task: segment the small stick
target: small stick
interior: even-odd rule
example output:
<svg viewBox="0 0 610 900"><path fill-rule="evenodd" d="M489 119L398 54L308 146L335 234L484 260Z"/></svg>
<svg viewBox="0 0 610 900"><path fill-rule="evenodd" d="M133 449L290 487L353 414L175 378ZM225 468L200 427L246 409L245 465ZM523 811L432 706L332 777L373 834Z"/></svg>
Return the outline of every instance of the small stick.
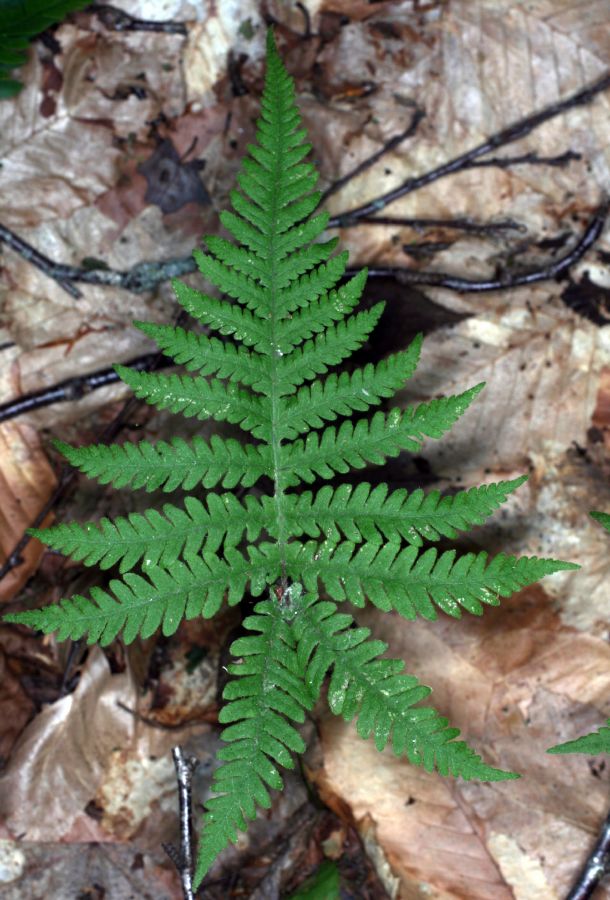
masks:
<svg viewBox="0 0 610 900"><path fill-rule="evenodd" d="M412 120L408 126L385 142L380 149L365 159L349 172L332 183L322 194L320 201L321 204L330 196L338 191L359 174L369 169L385 155L405 140L414 135L420 123L425 116L425 112L417 107L414 112Z"/></svg>
<svg viewBox="0 0 610 900"><path fill-rule="evenodd" d="M392 277L405 284L415 284L440 287L450 289L460 293L480 293L517 287L556 278L577 263L598 239L602 233L610 207L609 201L605 200L591 218L581 238L573 248L563 256L537 269L527 272L506 274L494 279L480 280L467 279L441 272L418 271L394 266L382 267L373 267L367 270L370 277ZM348 268L345 275L352 275L360 270Z"/></svg>
<svg viewBox="0 0 610 900"><path fill-rule="evenodd" d="M180 845L178 850L173 844L163 844L164 849L176 868L180 877L184 900L194 900L194 895L192 883L193 875L192 826L192 777L199 763L197 758L190 756L185 756L181 746L175 746L172 751L178 786L179 797Z"/></svg>
<svg viewBox="0 0 610 900"><path fill-rule="evenodd" d="M94 3L87 6L87 11L92 12L97 15L105 27L110 30L120 31L133 31L156 32L168 34L177 34L185 37L187 33L186 25L182 22L149 20L136 18L128 13L111 5Z"/></svg>
<svg viewBox="0 0 610 900"><path fill-rule="evenodd" d="M573 885L566 900L588 900L610 870L610 812L604 822L595 845Z"/></svg>
<svg viewBox="0 0 610 900"><path fill-rule="evenodd" d="M412 227L416 229L439 227L453 229L482 234L492 234L496 232L513 230L523 233L527 231L526 226L511 219L506 219L488 223L476 222L466 218L445 219L439 218L415 218L392 216L366 216L356 220L343 223L342 228L357 227L368 224L402 227Z"/></svg>
<svg viewBox="0 0 610 900"><path fill-rule="evenodd" d="M71 377L51 387L42 390L29 393L0 405L0 423L13 419L23 414L61 402L71 402L82 398L93 391L107 385L119 382L120 378L112 367L83 375ZM158 354L154 352L139 357L124 364L138 371L155 371L165 365L175 365L165 357L159 365Z"/></svg>
<svg viewBox="0 0 610 900"><path fill-rule="evenodd" d="M473 148L445 163L419 176L407 178L402 184L383 194L375 199L336 216L330 220L329 225L341 227L344 222L372 215L396 200L446 176L469 168L476 160L492 151L525 137L545 122L567 111L590 103L597 95L610 87L610 71L600 79L559 102L527 116L503 129Z"/></svg>

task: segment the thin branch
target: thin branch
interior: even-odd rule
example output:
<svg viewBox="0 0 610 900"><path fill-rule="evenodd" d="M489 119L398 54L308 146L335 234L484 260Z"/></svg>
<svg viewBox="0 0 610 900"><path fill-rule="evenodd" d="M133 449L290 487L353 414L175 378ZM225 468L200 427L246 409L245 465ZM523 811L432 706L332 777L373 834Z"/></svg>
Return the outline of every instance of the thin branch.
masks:
<svg viewBox="0 0 610 900"><path fill-rule="evenodd" d="M573 161L577 161L582 159L582 153L570 150L561 154L552 156L540 156L535 152L526 153L519 156L507 157L493 157L487 160L477 160L469 164L466 168L489 167L496 167L504 169L518 165L541 165L559 168L563 168Z"/></svg>
<svg viewBox="0 0 610 900"><path fill-rule="evenodd" d="M104 267L94 269L55 263L5 226L0 225L0 243L4 243L37 268L53 279L75 299L80 299L83 295L72 283L77 282L118 287L135 293L142 293L152 290L160 283L195 271L196 265L192 256L167 260L163 262L142 262L130 269L122 271Z"/></svg>
<svg viewBox="0 0 610 900"><path fill-rule="evenodd" d="M395 188L366 203L337 215L330 220L329 225L342 227L344 222L372 215L383 209L389 204L439 179L466 169L482 156L525 137L542 124L569 110L589 104L596 96L610 87L610 72L601 78L567 98L540 111L533 113L510 125L468 151L441 165L419 176L408 178Z"/></svg>
<svg viewBox="0 0 610 900"><path fill-rule="evenodd" d="M107 4L92 3L88 6L86 11L96 14L105 27L110 30L119 31L133 31L156 32L168 34L177 34L185 37L187 33L186 25L182 22L149 20L137 18L122 10Z"/></svg>
<svg viewBox="0 0 610 900"><path fill-rule="evenodd" d="M510 219L499 220L495 222L485 223L475 222L467 218L444 219L440 218L417 218L386 216L366 216L360 219L344 223L342 227L358 227L365 224L393 226L400 227L412 227L416 229L422 229L436 227L440 227L482 234L491 234L498 232L511 230L525 233L528 229L522 224Z"/></svg>
<svg viewBox="0 0 610 900"><path fill-rule="evenodd" d="M177 870L180 877L184 900L194 900L194 895L192 883L193 876L192 825L192 777L199 763L196 757L185 756L181 747L177 746L172 749L172 753L178 785L179 799L180 839L180 846L177 850L174 845L164 844L164 848Z"/></svg>
<svg viewBox="0 0 610 900"><path fill-rule="evenodd" d="M4 422L35 410L60 402L71 402L82 398L93 391L110 384L116 383L121 380L113 368L106 368L84 375L71 377L51 387L30 393L0 405L0 423ZM138 371L153 371L167 364L173 364L165 356L159 363L157 351L139 357L124 364Z"/></svg>
<svg viewBox="0 0 610 900"><path fill-rule="evenodd" d="M349 172L332 183L322 194L320 201L321 204L330 196L344 187L347 183L360 174L370 168L376 163L385 155L405 140L414 135L420 123L425 117L425 112L416 107L411 121L409 125L402 131L393 136L384 143L380 149L361 162Z"/></svg>
<svg viewBox="0 0 610 900"><path fill-rule="evenodd" d="M412 269L391 266L385 267L373 267L367 270L370 277L392 277L405 284L414 284L441 287L453 290L459 293L480 293L523 286L553 279L564 273L577 263L598 239L602 232L610 209L610 204L607 199L592 216L581 238L570 251L558 259L531 271L519 273L506 273L494 279L476 280L463 278L442 272L416 271ZM348 270L348 274L355 274L356 270Z"/></svg>
<svg viewBox="0 0 610 900"><path fill-rule="evenodd" d="M63 273L72 267L60 266L38 251L30 244L25 241L8 228L0 224L0 243L4 243L22 257L58 283L71 297L78 299L82 297L81 293L71 282L72 278L68 274L66 278Z"/></svg>
<svg viewBox="0 0 610 900"><path fill-rule="evenodd" d="M588 900L610 870L610 812L604 822L595 845L574 883L566 900Z"/></svg>

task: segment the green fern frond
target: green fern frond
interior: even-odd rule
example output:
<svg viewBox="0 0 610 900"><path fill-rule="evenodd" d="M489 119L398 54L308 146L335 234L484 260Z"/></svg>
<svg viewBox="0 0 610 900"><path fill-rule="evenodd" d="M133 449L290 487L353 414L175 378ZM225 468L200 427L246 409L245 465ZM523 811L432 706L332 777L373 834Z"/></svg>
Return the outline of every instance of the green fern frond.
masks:
<svg viewBox="0 0 610 900"><path fill-rule="evenodd" d="M317 380L297 391L296 395L281 403L279 415L281 426L280 439L294 439L298 434L323 426L325 420L334 420L340 415L348 415L354 410L365 411L371 406L379 404L382 398L392 396L413 375L419 358L421 343L420 335L406 351L394 355L376 365L370 364L351 373L331 374L323 381Z"/></svg>
<svg viewBox="0 0 610 900"><path fill-rule="evenodd" d="M231 342L188 331L183 328L136 321L134 325L156 342L160 349L167 355L190 371L197 371L202 375L215 375L219 378L223 378L249 386L255 386L257 391L262 392L269 389L272 372L268 358L263 357Z"/></svg>
<svg viewBox="0 0 610 900"><path fill-rule="evenodd" d="M585 753L591 755L596 755L600 753L610 753L610 719L608 719L605 726L603 726L596 732L590 733L577 739L553 746L545 752L553 754Z"/></svg>
<svg viewBox="0 0 610 900"><path fill-rule="evenodd" d="M304 711L313 708L314 698L303 679L295 648L295 640L277 605L270 602L261 602L255 608L256 615L247 617L243 623L245 629L261 632L257 635L240 638L231 645L231 653L242 660L229 666L229 672L236 677L225 686L223 698L228 701L219 714L219 721L232 724L222 732L221 738L230 744L217 753L222 763L216 771L212 787L215 796L207 801L194 882L199 883L218 855L229 843L237 841L238 831L247 829L247 819L255 818L257 805L267 809L272 805L267 788L282 789L283 783L276 764L290 769L294 768L292 752L303 753L305 746L302 736L285 720L301 723L304 719Z"/></svg>
<svg viewBox="0 0 610 900"><path fill-rule="evenodd" d="M315 496L309 491L296 495L288 495L289 506L287 512L291 532L296 538L305 535L312 538L323 536L328 543L337 543L343 534L348 541L377 543L384 539L396 541L399 536L418 548L423 545L423 540L436 541L442 538L455 538L459 531L466 531L474 525L481 525L506 500L509 495L527 480L527 475L515 479L472 488L454 495L444 496L436 490L426 494L420 488L409 494L405 489L394 490L388 498L388 485L380 484L373 488L368 482L362 482L355 487L346 483L335 489L330 486L323 486Z"/></svg>
<svg viewBox="0 0 610 900"><path fill-rule="evenodd" d="M196 876L198 883L216 856L269 800L268 788L282 786L275 764L292 765L290 751L302 752L303 741L288 720L299 723L330 673L330 708L348 720L356 719L358 732L429 770L490 781L515 777L485 764L435 710L413 706L430 693L396 661L378 658L386 647L317 595L320 584L333 600L397 611L406 619L475 613L548 574L577 567L550 559L525 558L422 549L424 541L439 541L483 522L525 480L520 478L441 497L439 492L392 490L386 484L328 485L302 492L304 485L409 452L418 453L425 439L440 439L465 413L484 385L403 408L374 409L400 390L417 366L422 339L377 363L346 371L330 371L363 345L382 314L383 304L358 310L367 277L366 269L344 282L348 255L335 252L337 241L324 238L329 213L315 213L320 197L294 98L294 85L282 64L269 31L266 78L256 144L251 146L231 198L233 211L220 214L221 222L236 242L217 236L206 237L207 253L194 252L201 274L222 296L217 298L174 280L177 302L204 326L205 333L150 323L135 324L189 374L141 373L119 365L115 369L138 397L160 409L240 426L245 442L219 437L78 448L56 444L72 465L104 484L163 491L223 488L226 493L212 494L98 523L60 525L33 534L88 565L120 566L121 578L46 608L4 617L65 638L109 643L121 631L126 642L159 629L172 635L182 619L216 614L223 602L238 604L247 590L253 597L269 594L245 626L261 634L235 642L231 651L244 660L234 665L220 721L235 723L223 731L224 749L205 817ZM298 585L305 585L309 599L299 607ZM243 491L256 485L256 493L240 499Z"/></svg>
<svg viewBox="0 0 610 900"><path fill-rule="evenodd" d="M77 448L56 440L55 446L71 464L90 477L98 479L102 484L111 483L118 488L128 485L150 491L160 488L168 492L181 487L188 491L200 483L209 489L220 483L224 488L231 488L240 483L249 487L265 474L271 474L271 459L267 446L243 445L233 439L223 439L214 434L208 443L196 436L190 444L177 437L170 442L160 442L153 446L144 441L137 444L109 445L93 445Z"/></svg>
<svg viewBox="0 0 610 900"><path fill-rule="evenodd" d="M222 542L227 546L236 547L246 531L248 541L255 541L264 528L272 528L275 520L273 507L269 499L246 496L242 504L232 493L216 494L210 493L204 503L191 496L185 498L183 509L170 504L164 504L163 515L155 508L111 520L104 518L98 523L76 523L62 524L45 529L30 529L29 533L38 538L49 546L89 566L98 564L101 569L107 569L119 563L122 574L132 569L140 560L147 566L159 566L170 569L181 556L188 562L197 557L205 543L205 554L216 553Z"/></svg>
<svg viewBox="0 0 610 900"><path fill-rule="evenodd" d="M186 417L192 417L202 420L213 418L217 421L227 421L249 431L256 437L266 440L270 439L271 424L268 406L250 391L244 390L233 384L226 386L220 381L211 382L204 378L197 377L140 372L121 365L114 365L115 370L121 379L133 389L135 396L160 409L168 409L174 413L181 413Z"/></svg>
<svg viewBox="0 0 610 900"><path fill-rule="evenodd" d="M372 736L380 752L390 742L396 755L406 754L410 762L429 771L437 770L441 774L488 781L514 779L518 775L487 766L465 742L454 740L460 734L458 729L448 727L448 721L431 708L413 706L430 695L431 689L421 684L415 676L403 674L404 664L401 660L379 658L388 649L384 641L368 640L370 632L368 628L353 628L351 616L337 613L335 603L320 601L315 593L300 597L293 594L294 609L292 627L297 643L297 656L313 695L317 697L326 676L332 668L327 700L331 711L349 721L357 717L357 732L364 740Z"/></svg>
<svg viewBox="0 0 610 900"><path fill-rule="evenodd" d="M362 346L377 323L383 311L384 304L380 303L368 310L355 314L347 320L331 326L311 340L307 340L302 346L296 348L280 361L279 370L279 379L283 387L283 392L289 394L299 385L314 378L318 374L326 372L329 366L339 364Z"/></svg>
<svg viewBox="0 0 610 900"><path fill-rule="evenodd" d="M42 609L5 616L7 622L19 622L46 633L57 631L58 640L87 638L88 643L109 644L122 630L124 642L129 643L138 635L149 638L160 626L165 636L173 634L183 618L190 619L200 616L211 617L217 613L226 594L229 605L235 605L241 601L250 580L252 593L260 594L267 582L279 576L279 565L274 560L250 548L250 560L228 546L222 556L210 553L191 559L190 566L177 562L172 564L171 571L157 566L147 566L144 570L146 577L128 571L122 580L112 579L109 585L111 593L95 587L91 589L91 599L78 595Z"/></svg>
<svg viewBox="0 0 610 900"><path fill-rule="evenodd" d="M367 463L382 464L387 458L397 456L403 450L419 453L424 436L440 438L465 411L483 385L479 385L459 395L434 400L406 410L392 409L386 414L378 411L371 419L345 420L339 428L330 426L320 433L313 431L304 439L300 438L281 446L279 471L286 486L293 486L302 482L311 483L318 477L325 479L333 478L335 472L344 473L351 468L363 468Z"/></svg>
<svg viewBox="0 0 610 900"><path fill-rule="evenodd" d="M15 95L23 88L19 82L7 76L11 69L24 64L26 60L25 52L31 39L44 31L50 26L59 22L69 13L83 8L88 4L88 0L3 0L0 12L0 98L7 98Z"/></svg>
<svg viewBox="0 0 610 900"><path fill-rule="evenodd" d="M357 550L351 541L321 545L312 540L304 545L290 544L287 549L287 571L293 579L299 578L309 591L315 591L320 578L330 596L339 601L348 600L356 606L364 607L365 597L384 612L395 608L405 619L413 620L419 615L432 621L437 618L436 606L453 618L460 618L463 610L475 615L482 615L485 605L498 606L500 600L552 573L579 568L573 564L556 560L498 555L490 561L486 552L464 554L456 559L456 550L446 551L439 556L435 547L420 554L414 545L401 550L398 541L380 547L379 543L367 543Z"/></svg>
<svg viewBox="0 0 610 900"><path fill-rule="evenodd" d="M601 524L606 530L610 532L610 514L604 512L596 511L592 511L590 514L592 518Z"/></svg>

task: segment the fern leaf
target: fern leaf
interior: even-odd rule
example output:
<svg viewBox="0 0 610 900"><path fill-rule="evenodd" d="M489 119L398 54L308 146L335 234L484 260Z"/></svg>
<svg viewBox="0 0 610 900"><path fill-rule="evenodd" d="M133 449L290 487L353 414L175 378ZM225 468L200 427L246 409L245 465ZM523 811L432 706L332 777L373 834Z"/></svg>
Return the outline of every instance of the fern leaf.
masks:
<svg viewBox="0 0 610 900"><path fill-rule="evenodd" d="M264 528L272 528L275 520L273 506L248 495L242 504L232 493L216 494L210 493L204 503L191 496L185 497L184 509L167 503L163 508L163 515L154 508L111 520L103 517L99 523L68 523L44 529L30 529L29 533L53 548L89 566L97 564L105 570L120 562L120 573L126 573L142 560L147 567L156 566L170 569L181 556L188 562L192 561L205 545L205 555L216 552L224 540L225 547L236 546L246 531L248 541L254 541Z"/></svg>
<svg viewBox="0 0 610 900"><path fill-rule="evenodd" d="M284 620L277 605L268 601L256 605L254 614L243 621L244 628L261 634L240 638L231 645L231 653L243 660L230 666L228 671L236 677L227 684L223 696L228 702L218 715L221 723L233 723L220 734L228 746L217 753L223 764L216 770L212 789L215 795L207 801L198 853L195 883L199 884L221 850L237 839L237 831L247 829L247 820L255 818L257 805L268 809L271 803L267 788L282 789L283 783L277 765L290 769L294 768L292 752L303 753L305 746L302 737L286 719L299 723L304 721L304 711L312 708L314 699L302 677L291 630Z"/></svg>
<svg viewBox="0 0 610 900"><path fill-rule="evenodd" d="M508 496L527 480L527 475L510 481L504 481L473 488L443 498L438 490L425 494L421 488L409 494L404 488L394 491L388 496L388 485L380 484L373 488L368 482L361 482L355 488L347 483L335 489L325 485L315 496L309 491L296 495L287 495L290 506L287 515L291 532L296 538L305 535L313 538L322 535L328 543L337 543L343 534L351 542L379 543L383 538L391 541L401 537L416 547L422 547L423 540L436 541L442 537L451 538L475 525L480 525L506 500Z"/></svg>
<svg viewBox="0 0 610 900"><path fill-rule="evenodd" d="M347 320L331 326L313 339L294 349L280 360L278 372L282 393L290 393L304 381L313 379L318 374L326 372L331 365L336 365L360 348L377 323L385 305L380 303L368 310L355 314Z"/></svg>
<svg viewBox="0 0 610 900"><path fill-rule="evenodd" d="M238 604L247 589L252 596L270 595L244 624L259 634L236 641L231 650L241 659L230 671L237 677L225 690L222 762L206 812L195 881L199 882L217 855L270 800L268 789L282 787L277 765L292 766L291 751L303 751L303 741L291 723L301 721L329 675L331 710L356 724L360 734L428 769L469 778L500 780L516 776L486 765L435 710L415 705L430 693L396 661L383 658L386 647L317 595L320 584L332 599L362 606L367 598L381 610L396 610L406 619L475 614L549 573L578 567L549 559L521 558L425 549L422 542L449 538L485 520L524 479L517 479L442 497L438 491L390 491L387 485L325 486L299 494L288 489L382 462L404 450L418 452L425 438L438 439L461 417L484 385L404 409L371 410L401 389L417 364L422 339L379 363L341 372L329 371L364 344L384 306L358 310L367 275L366 269L344 282L348 254L335 252L337 241L322 237L330 215L315 212L320 200L314 167L304 159L310 151L294 100L294 85L282 64L269 31L267 69L256 143L250 146L231 199L233 210L221 213L221 222L236 242L217 236L206 237L207 252L194 252L200 272L223 295L217 298L174 280L177 302L205 327L206 334L149 323L135 324L189 374L139 373L120 365L115 370L141 400L186 416L232 423L246 431L244 442L219 438L75 448L57 444L69 461L87 475L119 487L172 490L222 487L226 491L115 519L34 531L39 538L89 565L120 566L121 578L46 608L5 617L60 637L109 643L122 630L125 642L158 629L172 635L181 619L214 615L223 603ZM241 499L230 489L256 486L256 493ZM608 527L604 514L593 514Z"/></svg>
<svg viewBox="0 0 610 900"><path fill-rule="evenodd" d="M160 409L166 408L175 413L181 413L186 417L195 417L203 420L211 418L236 424L261 439L269 439L271 430L268 406L251 392L241 389L233 384L226 386L220 381L210 382L204 378L185 376L140 372L121 365L114 365L115 370L121 379L131 387L137 397Z"/></svg>
<svg viewBox="0 0 610 900"><path fill-rule="evenodd" d="M250 386L254 386L259 393L268 390L272 373L269 364L269 358L228 341L223 341L177 327L146 322L134 321L134 325L156 342L165 355L170 356L178 364L183 364L188 371L197 371L202 375L216 374L217 378L224 378Z"/></svg>
<svg viewBox="0 0 610 900"><path fill-rule="evenodd" d="M606 530L610 532L610 514L598 511L592 511L590 514L592 518L601 524Z"/></svg>
<svg viewBox="0 0 610 900"><path fill-rule="evenodd" d="M6 76L9 69L25 64L25 52L31 39L44 31L50 26L60 22L68 13L81 9L87 5L88 0L22 0L5 0L2 4L2 17L0 23L0 98L12 97L20 91L22 86L19 82Z"/></svg>
<svg viewBox="0 0 610 900"><path fill-rule="evenodd" d="M349 254L345 252L332 258L325 264L318 265L314 270L301 276L281 292L281 301L277 306L276 314L282 317L300 307L308 307L312 302L332 290L344 274L347 265Z"/></svg>
<svg viewBox="0 0 610 900"><path fill-rule="evenodd" d="M211 256L196 249L193 254L202 275L227 295L236 299L242 304L253 310L255 314L262 318L266 318L268 314L270 298L269 291L258 283L257 279L237 271Z"/></svg>
<svg viewBox="0 0 610 900"><path fill-rule="evenodd" d="M276 346L282 355L289 353L302 342L316 334L322 332L334 323L343 319L354 307L360 299L366 280L366 269L364 269L346 283L337 289L329 292L313 302L305 309L301 310L290 318L279 320L276 325Z"/></svg>
<svg viewBox="0 0 610 900"><path fill-rule="evenodd" d="M237 551L227 547L223 557L206 552L205 560L200 556L192 558L189 566L179 562L173 564L170 572L158 566L145 567L146 577L128 571L122 580L112 579L109 585L111 593L96 587L91 589L91 599L78 595L41 609L5 616L7 622L19 622L46 633L57 631L58 640L87 638L88 643L109 644L122 630L124 642L129 643L137 636L150 637L160 626L165 636L173 634L183 618L191 619L201 615L209 619L217 613L227 592L229 606L241 602L249 580L259 593L266 582L278 577L280 567L272 568L269 559L259 553L251 553L249 560Z"/></svg>
<svg viewBox="0 0 610 900"><path fill-rule="evenodd" d="M553 746L545 752L555 754L584 753L591 755L596 755L603 752L610 753L610 719L608 719L605 726L603 726L596 732L590 733L577 739Z"/></svg>
<svg viewBox="0 0 610 900"><path fill-rule="evenodd" d="M240 483L246 486L253 484L263 475L272 471L268 448L242 444L232 439L223 439L214 434L208 443L196 436L190 444L176 437L170 443L161 441L154 447L146 442L118 445L94 445L76 448L56 440L55 446L71 464L90 477L98 479L102 484L111 483L116 487L130 486L151 491L160 488L168 492L181 487L188 490L199 484L209 488L219 484L226 488L231 488Z"/></svg>
<svg viewBox="0 0 610 900"><path fill-rule="evenodd" d="M382 398L393 396L413 374L419 358L421 343L420 335L406 351L395 354L377 365L370 364L351 373L331 374L323 381L314 381L312 385L300 389L295 396L288 399L280 406L280 439L293 439L300 433L323 426L325 420L334 420L339 415L348 415L354 410L362 411L379 404Z"/></svg>
<svg viewBox="0 0 610 900"><path fill-rule="evenodd" d="M397 756L406 754L410 762L423 767L428 771L438 770L441 774L488 781L515 779L518 775L488 766L465 742L455 740L460 731L449 727L447 720L431 708L413 706L430 695L431 689L421 684L416 677L403 673L404 663L399 660L379 658L388 648L382 641L369 640L369 628L352 628L353 621L349 615L338 613L335 603L320 601L314 593L293 599L294 609L291 626L297 641L297 654L300 665L304 668L306 681L314 696L318 695L325 676L332 669L328 695L329 708L349 722L357 717L357 732L363 739L373 736L377 749L381 751L390 741Z"/></svg>
<svg viewBox="0 0 610 900"><path fill-rule="evenodd" d="M247 346L252 346L260 353L271 354L272 349L268 333L268 328L262 320L258 320L252 313L233 304L224 303L191 288L187 285L175 279L172 285L178 301L187 312L195 318L222 334L232 335L236 340L240 340Z"/></svg>
<svg viewBox="0 0 610 900"><path fill-rule="evenodd" d="M340 427L328 426L321 434L312 431L305 439L301 438L281 446L280 470L285 486L293 486L302 481L310 484L317 477L328 479L333 477L335 472L346 473L350 467L361 468L368 463L382 464L386 458L396 456L403 450L418 452L424 436L440 438L465 410L482 388L480 384L460 395L435 400L407 410L393 409L387 414L378 411L371 420L344 421Z"/></svg>
<svg viewBox="0 0 610 900"><path fill-rule="evenodd" d="M365 596L379 608L386 611L394 609L410 621L419 615L429 620L437 619L436 607L454 618L460 618L463 610L475 615L482 615L484 605L499 606L499 597L506 597L547 575L555 572L580 568L572 563L534 557L515 557L499 554L488 563L488 553L468 553L456 559L456 551L447 551L439 556L434 547L421 554L413 546L400 550L400 543L389 543L381 548L376 544L365 544L355 552L354 544L347 541L333 545L320 545L313 541L303 545L291 544L287 571L294 580L299 576L308 590L316 591L319 577L330 596L339 601L348 600L356 606L364 606Z"/></svg>

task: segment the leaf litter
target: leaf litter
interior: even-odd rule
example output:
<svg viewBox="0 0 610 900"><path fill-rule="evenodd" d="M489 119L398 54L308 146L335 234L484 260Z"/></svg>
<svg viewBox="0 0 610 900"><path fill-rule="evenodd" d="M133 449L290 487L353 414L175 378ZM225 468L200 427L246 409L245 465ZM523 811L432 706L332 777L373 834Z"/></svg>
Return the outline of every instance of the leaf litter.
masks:
<svg viewBox="0 0 610 900"><path fill-rule="evenodd" d="M610 349L606 330L566 305L566 296L610 285L608 231L566 280L487 294L460 295L433 287L418 291L422 307L440 309L424 344L422 364L403 397L405 403L453 392L485 379L488 387L446 440L426 444L422 454L427 474L449 491L530 471L530 481L475 538L477 548L555 556L581 563L580 572L556 577L473 620L416 624L362 612L415 674L434 687L434 703L496 764L523 772L522 781L494 787L445 782L375 750L340 722L322 716L320 744L311 777L328 803L351 822L373 822L378 871L392 897L553 898L564 894L605 812L608 775L598 760L546 758L543 748L596 727L609 713L608 542L586 515L594 507L610 508ZM36 43L18 100L0 105L2 157L0 221L58 261L76 264L92 255L121 270L145 259L187 255L202 232L218 230L214 210L223 207L258 105L263 7L254 3L198 8L182 0L129 4L130 15L186 21L188 37L110 32L84 12L57 29L61 52L54 56ZM417 106L427 112L415 135L328 200L331 214L353 207L462 152L514 120L580 89L608 68L608 26L595 2L475 3L347 3L331 0L306 4L325 45L302 41L303 15L278 3L266 6L282 22L306 122L326 183L349 171L405 125ZM20 704L23 716L2 736L12 754L1 777L9 872L20 871L13 890L22 897L28 869L44 861L47 895L59 896L67 879L97 877L120 897L137 886L138 896L179 896L170 864L153 848L171 837L172 782L169 749L176 736L212 750L213 698L188 688L184 658L175 655L164 671L176 702L146 709L147 723L123 709L142 710L137 697L157 649L115 672L97 649L90 652L75 690L38 711L25 690L14 650L4 650L5 683L2 710ZM486 278L509 258L512 266L535 267L576 240L608 181L610 152L607 92L592 104L550 121L497 156L582 154L567 166L479 167L436 182L383 210L387 215L494 223L509 216L528 231L466 233L447 224L428 229L398 225L340 228L341 245L351 250L351 265L406 265ZM174 305L166 284L152 296L88 285L77 302L32 265L4 248L0 342L15 342L0 355L3 400L150 350L130 324L133 317L171 321ZM2 520L0 542L5 554L53 490L55 476L44 452L45 428L64 438L94 427L126 392L116 385L77 401L34 413L1 428L5 447L0 462L2 507L17 497L22 510ZM174 210L151 198L141 170L169 140L176 156L197 163L199 183L188 196L201 201ZM387 303L400 335L413 332L412 296L398 285ZM30 544L25 563L2 588L4 601L13 600L39 564L42 550ZM227 50L249 55L240 72L247 93L236 94L226 73ZM142 864L116 840L137 841L143 836ZM69 840L101 841L85 858ZM205 638L218 649L218 634Z"/></svg>

